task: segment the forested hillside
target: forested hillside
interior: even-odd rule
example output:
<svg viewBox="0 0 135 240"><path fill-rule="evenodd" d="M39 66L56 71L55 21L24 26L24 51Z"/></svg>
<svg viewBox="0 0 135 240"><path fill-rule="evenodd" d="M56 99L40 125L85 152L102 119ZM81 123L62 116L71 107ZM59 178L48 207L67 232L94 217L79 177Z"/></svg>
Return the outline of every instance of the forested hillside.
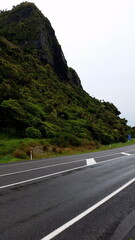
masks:
<svg viewBox="0 0 135 240"><path fill-rule="evenodd" d="M18 137L42 138L49 139L50 144L55 144L62 147L87 145L94 141L103 144L109 144L115 142L123 142L127 140L127 135L133 133L133 129L127 125L127 121L119 117L120 113L116 107L111 103L107 102L102 102L88 95L83 89L79 78L74 69L68 67L63 53L61 47L56 38L55 33L49 21L33 3L25 2L15 7L10 11L1 11L0 14L0 133L5 132L11 136ZM88 79L89 83L92 80Z"/></svg>

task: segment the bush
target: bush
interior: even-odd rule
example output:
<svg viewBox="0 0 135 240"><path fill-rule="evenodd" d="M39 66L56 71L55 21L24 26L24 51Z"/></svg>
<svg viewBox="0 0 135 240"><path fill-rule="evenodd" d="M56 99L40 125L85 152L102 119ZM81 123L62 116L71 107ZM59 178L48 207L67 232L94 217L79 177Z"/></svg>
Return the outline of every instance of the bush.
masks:
<svg viewBox="0 0 135 240"><path fill-rule="evenodd" d="M33 127L29 127L25 129L25 131L26 137L31 138L41 138L42 136L42 135L39 129L37 129Z"/></svg>
<svg viewBox="0 0 135 240"><path fill-rule="evenodd" d="M57 152L57 146L55 144L52 148L53 153L54 152Z"/></svg>
<svg viewBox="0 0 135 240"><path fill-rule="evenodd" d="M68 134L64 133L62 134L56 138L52 139L51 139L50 143L53 144L58 145L56 146L61 147L76 146L77 147L82 145L82 139L78 138L75 136L71 134Z"/></svg>
<svg viewBox="0 0 135 240"><path fill-rule="evenodd" d="M29 156L30 155L31 147L32 146L22 146L20 147L22 151L23 151Z"/></svg>
<svg viewBox="0 0 135 240"><path fill-rule="evenodd" d="M63 150L63 148L59 147L58 147L55 145L52 146L52 151L55 153L62 154Z"/></svg>
<svg viewBox="0 0 135 240"><path fill-rule="evenodd" d="M59 136L56 138L50 139L50 144L54 144L58 146L59 147L66 147L70 145L69 140L68 141L67 137L63 136Z"/></svg>
<svg viewBox="0 0 135 240"><path fill-rule="evenodd" d="M57 152L58 154L62 154L63 152L63 148L57 148Z"/></svg>
<svg viewBox="0 0 135 240"><path fill-rule="evenodd" d="M16 149L13 155L14 155L15 158L26 159L28 158L27 154L23 151L19 149Z"/></svg>
<svg viewBox="0 0 135 240"><path fill-rule="evenodd" d="M43 147L43 151L48 151L49 147L49 144L44 144Z"/></svg>
<svg viewBox="0 0 135 240"><path fill-rule="evenodd" d="M77 147L82 145L82 140L71 134L70 133L68 140L69 138L70 145L72 146L76 146Z"/></svg>

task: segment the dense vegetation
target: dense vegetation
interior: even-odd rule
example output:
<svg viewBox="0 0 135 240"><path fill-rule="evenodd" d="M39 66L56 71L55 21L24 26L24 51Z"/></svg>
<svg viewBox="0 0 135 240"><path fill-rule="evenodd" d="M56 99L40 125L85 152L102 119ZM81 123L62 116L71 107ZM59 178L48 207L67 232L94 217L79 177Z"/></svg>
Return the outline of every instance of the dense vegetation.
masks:
<svg viewBox="0 0 135 240"><path fill-rule="evenodd" d="M50 144L54 144L60 147L73 146L80 146L89 145L93 143L108 144L115 142L126 142L128 133L134 135L134 129L128 126L126 120L119 117L120 113L112 103L106 102L102 102L88 95L82 88L79 77L73 69L68 67L60 46L55 36L55 33L51 26L50 22L42 14L33 3L25 2L15 7L10 11L1 11L0 14L0 100L0 131L14 137L43 138L48 139Z"/></svg>

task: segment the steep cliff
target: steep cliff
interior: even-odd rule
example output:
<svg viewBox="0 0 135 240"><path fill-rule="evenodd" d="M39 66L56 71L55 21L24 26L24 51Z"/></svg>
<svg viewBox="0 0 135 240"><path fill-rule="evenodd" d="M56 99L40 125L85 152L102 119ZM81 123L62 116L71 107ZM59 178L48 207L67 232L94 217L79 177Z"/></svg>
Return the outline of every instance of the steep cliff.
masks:
<svg viewBox="0 0 135 240"><path fill-rule="evenodd" d="M38 9L33 3L25 2L15 7L11 11L1 14L0 23L0 34L5 36L5 38L15 44L19 45L26 52L35 54L40 60L43 65L49 64L53 67L55 71L62 81L68 82L69 80L71 84L76 84L81 86L79 77L75 76L75 82L73 75L67 65L67 62L62 51L61 47L56 38L55 33L49 21Z"/></svg>
<svg viewBox="0 0 135 240"><path fill-rule="evenodd" d="M25 2L15 7L10 11L1 11L0 14L0 100L0 132L5 131L13 135L26 137L42 137L50 140L49 141L58 145L66 146L71 145L76 146L88 144L94 140L104 144L108 144L113 142L126 141L128 135L132 129L127 125L127 121L119 117L120 113L115 106L111 103L102 102L88 95L83 89L79 78L74 69L68 67L63 53L61 47L56 38L55 33L49 21L38 9L34 4Z"/></svg>

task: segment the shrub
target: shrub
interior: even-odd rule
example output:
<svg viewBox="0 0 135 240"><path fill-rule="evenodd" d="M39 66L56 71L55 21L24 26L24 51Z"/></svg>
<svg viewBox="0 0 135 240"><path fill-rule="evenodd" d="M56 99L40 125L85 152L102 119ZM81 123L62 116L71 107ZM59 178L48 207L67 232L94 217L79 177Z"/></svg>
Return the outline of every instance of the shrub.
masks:
<svg viewBox="0 0 135 240"><path fill-rule="evenodd" d="M53 147L52 145L52 150L53 152L57 152L57 146L55 144Z"/></svg>
<svg viewBox="0 0 135 240"><path fill-rule="evenodd" d="M62 154L63 152L63 148L57 148L57 153Z"/></svg>
<svg viewBox="0 0 135 240"><path fill-rule="evenodd" d="M26 137L31 138L41 138L42 136L42 135L39 129L37 129L33 127L29 127L25 129Z"/></svg>
<svg viewBox="0 0 135 240"><path fill-rule="evenodd" d="M78 147L76 146L81 146L82 144L82 140L71 134L70 133L69 138L70 145L74 146Z"/></svg>
<svg viewBox="0 0 135 240"><path fill-rule="evenodd" d="M21 146L21 150L25 152L28 156L30 155L31 147L32 146Z"/></svg>
<svg viewBox="0 0 135 240"><path fill-rule="evenodd" d="M43 151L48 151L49 145L50 144L44 144L43 147Z"/></svg>
<svg viewBox="0 0 135 240"><path fill-rule="evenodd" d="M15 158L26 159L28 158L27 154L23 151L19 149L16 149L13 155L14 155Z"/></svg>
<svg viewBox="0 0 135 240"><path fill-rule="evenodd" d="M42 136L46 138L52 138L56 137L59 131L61 131L61 128L55 124L48 122L44 122L42 126L41 127Z"/></svg>
<svg viewBox="0 0 135 240"><path fill-rule="evenodd" d="M56 138L50 139L50 144L54 144L58 146L59 147L66 147L70 145L69 140L64 136L59 136Z"/></svg>

